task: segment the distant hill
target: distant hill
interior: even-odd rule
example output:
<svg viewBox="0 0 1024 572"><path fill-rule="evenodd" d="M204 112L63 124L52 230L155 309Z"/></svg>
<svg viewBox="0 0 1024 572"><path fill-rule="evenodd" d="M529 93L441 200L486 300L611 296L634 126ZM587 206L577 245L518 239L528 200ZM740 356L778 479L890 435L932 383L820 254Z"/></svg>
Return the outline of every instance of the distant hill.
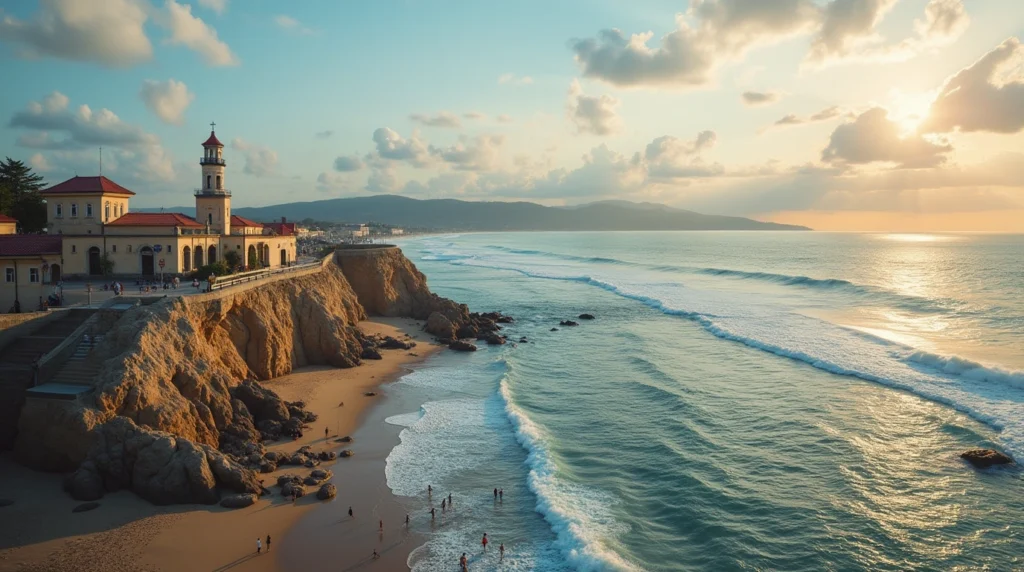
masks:
<svg viewBox="0 0 1024 572"><path fill-rule="evenodd" d="M627 201L604 201L569 207L550 207L528 202L483 202L448 199L419 200L395 195L376 195L372 196L292 203L261 207L234 208L232 213L258 221L276 220L283 216L291 220L310 218L320 221L360 223L369 221L408 228L460 231L616 231L639 230L811 230L807 227L758 221L746 218L702 214L653 203L634 203ZM183 212L190 215L194 208L167 208L167 212Z"/></svg>

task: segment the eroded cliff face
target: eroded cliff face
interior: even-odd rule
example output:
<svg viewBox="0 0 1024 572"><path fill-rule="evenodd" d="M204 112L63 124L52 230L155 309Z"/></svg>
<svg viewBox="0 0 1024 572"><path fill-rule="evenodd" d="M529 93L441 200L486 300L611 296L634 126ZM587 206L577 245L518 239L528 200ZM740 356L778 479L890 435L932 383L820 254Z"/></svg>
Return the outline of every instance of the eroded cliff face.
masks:
<svg viewBox="0 0 1024 572"><path fill-rule="evenodd" d="M128 311L105 336L93 355L104 361L95 383L96 391L80 405L31 400L22 412L15 449L16 459L37 469L65 471L75 469L88 453L98 426L119 416L128 418L140 426L162 431L197 444L219 448L225 438L260 441L244 406L230 392L244 379L270 379L307 365L356 366L362 351L362 336L355 326L366 314L341 270L331 262L319 273L206 295L176 298Z"/></svg>

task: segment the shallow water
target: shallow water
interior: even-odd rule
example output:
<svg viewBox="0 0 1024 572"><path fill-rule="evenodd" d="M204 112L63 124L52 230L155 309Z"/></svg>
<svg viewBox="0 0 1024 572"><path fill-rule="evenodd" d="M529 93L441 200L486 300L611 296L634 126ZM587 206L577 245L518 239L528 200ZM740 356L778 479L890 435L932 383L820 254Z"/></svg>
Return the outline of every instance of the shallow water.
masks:
<svg viewBox="0 0 1024 572"><path fill-rule="evenodd" d="M1024 567L1024 481L1018 469L972 470L956 457L966 448L996 446L1024 458L1024 261L1024 237L1000 235L894 235L799 233L520 233L432 237L405 241L402 248L428 277L432 290L481 310L498 309L517 317L509 339L527 336L531 343L488 348L471 355L442 354L391 388L424 397L423 408L387 419L405 429L387 461L387 485L423 510L426 484L454 495L455 512L445 513L428 543L410 558L416 570L449 569L465 551L476 569L496 568L499 541L509 550L500 569L791 570L881 570L1012 569ZM557 322L585 311L598 319L552 332ZM479 553L483 531L493 540L487 555ZM493 502L492 488L505 488L503 502Z"/></svg>

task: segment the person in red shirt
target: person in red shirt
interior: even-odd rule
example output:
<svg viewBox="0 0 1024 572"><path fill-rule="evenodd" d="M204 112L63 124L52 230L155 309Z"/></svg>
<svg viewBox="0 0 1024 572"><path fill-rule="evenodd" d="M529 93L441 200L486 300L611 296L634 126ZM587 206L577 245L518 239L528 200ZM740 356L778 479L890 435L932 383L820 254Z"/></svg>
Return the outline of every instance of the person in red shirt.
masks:
<svg viewBox="0 0 1024 572"><path fill-rule="evenodd" d="M485 532L482 539L482 543L483 549L485 552L487 547L488 541L487 535Z"/></svg>

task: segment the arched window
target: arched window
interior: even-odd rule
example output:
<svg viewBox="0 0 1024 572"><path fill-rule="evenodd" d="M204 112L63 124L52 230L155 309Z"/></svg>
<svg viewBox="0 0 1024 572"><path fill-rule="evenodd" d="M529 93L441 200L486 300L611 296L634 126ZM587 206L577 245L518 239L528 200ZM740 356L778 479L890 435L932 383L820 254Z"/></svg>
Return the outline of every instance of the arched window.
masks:
<svg viewBox="0 0 1024 572"><path fill-rule="evenodd" d="M212 176L211 175L207 175L206 188L209 189L211 188L212 178Z"/></svg>
<svg viewBox="0 0 1024 572"><path fill-rule="evenodd" d="M183 263L183 271L187 272L191 270L191 251L190 247L186 246L183 249L182 257Z"/></svg>
<svg viewBox="0 0 1024 572"><path fill-rule="evenodd" d="M78 215L78 207L77 203L72 203L71 206L71 217L75 219Z"/></svg>
<svg viewBox="0 0 1024 572"><path fill-rule="evenodd" d="M107 221L110 219L111 213L110 203L108 200L105 204L104 209L104 220Z"/></svg>
<svg viewBox="0 0 1024 572"><path fill-rule="evenodd" d="M216 180L217 184L217 188L219 191L222 187L222 184L221 175L217 175Z"/></svg>
<svg viewBox="0 0 1024 572"><path fill-rule="evenodd" d="M208 224L211 225L213 224L213 218L212 213L208 213Z"/></svg>
<svg viewBox="0 0 1024 572"><path fill-rule="evenodd" d="M86 217L93 217L93 207L91 203L87 203L86 208Z"/></svg>

